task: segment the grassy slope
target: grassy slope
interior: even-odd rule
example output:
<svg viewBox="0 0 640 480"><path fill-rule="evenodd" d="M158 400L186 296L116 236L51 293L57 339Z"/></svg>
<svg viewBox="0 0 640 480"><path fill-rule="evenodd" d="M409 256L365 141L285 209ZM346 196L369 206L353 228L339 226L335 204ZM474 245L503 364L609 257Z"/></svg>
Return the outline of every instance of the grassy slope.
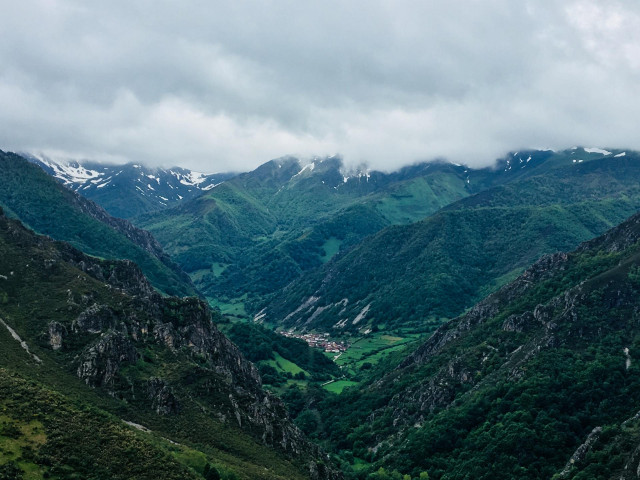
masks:
<svg viewBox="0 0 640 480"><path fill-rule="evenodd" d="M61 185L37 166L14 154L0 152L0 204L6 209L8 214L14 216L36 231L70 243L86 253L104 258L129 259L138 264L156 287L165 293L184 295L195 295L195 290L181 278L179 273L111 227L83 212L81 206L75 199L75 194Z"/></svg>

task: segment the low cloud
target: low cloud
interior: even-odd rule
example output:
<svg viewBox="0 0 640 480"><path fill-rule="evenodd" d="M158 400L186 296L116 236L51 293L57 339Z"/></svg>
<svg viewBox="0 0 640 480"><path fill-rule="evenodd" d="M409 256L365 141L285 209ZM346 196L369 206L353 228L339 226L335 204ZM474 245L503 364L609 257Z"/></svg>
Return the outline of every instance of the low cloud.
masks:
<svg viewBox="0 0 640 480"><path fill-rule="evenodd" d="M0 149L44 151L61 156L184 166L207 171L250 169L272 158L290 154L305 156L341 153L347 162L388 170L410 163L442 157L476 166L489 164L509 151L527 148L564 148L577 144L640 149L636 117L640 107L640 3L632 1L489 1L219 2L105 2L101 5L78 1L45 0L4 3L0 50Z"/></svg>

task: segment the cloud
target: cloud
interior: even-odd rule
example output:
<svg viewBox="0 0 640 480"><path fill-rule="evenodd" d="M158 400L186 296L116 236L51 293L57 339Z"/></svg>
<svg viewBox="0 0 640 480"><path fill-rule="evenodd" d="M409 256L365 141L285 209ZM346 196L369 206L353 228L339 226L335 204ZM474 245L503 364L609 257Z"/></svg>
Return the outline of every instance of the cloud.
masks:
<svg viewBox="0 0 640 480"><path fill-rule="evenodd" d="M22 2L4 1L0 61L0 149L47 151L66 156L184 166L209 171L249 169L278 156L342 154L347 162L389 170L408 163L440 157L473 165L487 165L510 150L541 147L562 148L577 144L640 149L636 117L640 107L640 5L635 0L514 2L506 0L430 1L356 1L154 2L33 0Z"/></svg>

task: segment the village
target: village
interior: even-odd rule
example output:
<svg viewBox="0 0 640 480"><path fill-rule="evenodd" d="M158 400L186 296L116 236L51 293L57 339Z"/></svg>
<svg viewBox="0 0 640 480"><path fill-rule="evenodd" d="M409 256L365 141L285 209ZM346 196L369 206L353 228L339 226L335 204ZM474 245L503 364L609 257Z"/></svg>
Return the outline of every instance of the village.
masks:
<svg viewBox="0 0 640 480"><path fill-rule="evenodd" d="M349 344L345 342L340 342L329 339L329 333L316 333L300 334L292 331L281 331L280 334L286 337L293 338L297 338L306 341L308 345L314 348L320 348L329 353L341 353L345 351L349 348Z"/></svg>

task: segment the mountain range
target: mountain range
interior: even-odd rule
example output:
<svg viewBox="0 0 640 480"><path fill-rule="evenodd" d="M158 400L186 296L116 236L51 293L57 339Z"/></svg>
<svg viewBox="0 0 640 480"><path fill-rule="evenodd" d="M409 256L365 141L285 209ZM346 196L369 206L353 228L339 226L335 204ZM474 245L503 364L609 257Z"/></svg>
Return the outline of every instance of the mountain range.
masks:
<svg viewBox="0 0 640 480"><path fill-rule="evenodd" d="M253 171L216 179L168 202L149 193L140 184L170 185L177 169L160 172L129 164L105 173L89 162L65 164L0 152L0 367L0 474L13 478L152 478L328 478L367 479L636 478L640 460L639 377L640 207L640 153L627 150L577 147L562 151L512 152L487 169L441 162L421 163L391 173L348 168L338 156L305 160L287 156L266 163ZM129 198L130 212L117 214L118 198Z"/></svg>
<svg viewBox="0 0 640 480"><path fill-rule="evenodd" d="M226 312L244 315L257 312L260 301L305 273L321 266L338 253L349 250L365 238L390 225L405 224L421 220L441 208L489 185L520 177L527 167L530 171L550 156L551 152L530 152L512 155L497 169L472 170L464 166L441 162L414 165L392 173L346 168L339 157L317 158L307 164L291 156L271 161L253 171L239 175L195 199L166 210L133 218L135 224L152 232L167 251L190 275L200 290ZM518 170L509 166L518 161Z"/></svg>
<svg viewBox="0 0 640 480"><path fill-rule="evenodd" d="M337 332L348 330L363 332L374 328L388 331L394 328L436 326L444 319L456 316L521 272L544 254L570 249L616 225L640 208L640 156L632 152L622 157L602 157L575 163L564 157L569 151L549 157L541 166L516 179L491 187L452 203L423 220L412 224L387 227L315 271L298 279L260 304L262 319L288 328L315 329Z"/></svg>

